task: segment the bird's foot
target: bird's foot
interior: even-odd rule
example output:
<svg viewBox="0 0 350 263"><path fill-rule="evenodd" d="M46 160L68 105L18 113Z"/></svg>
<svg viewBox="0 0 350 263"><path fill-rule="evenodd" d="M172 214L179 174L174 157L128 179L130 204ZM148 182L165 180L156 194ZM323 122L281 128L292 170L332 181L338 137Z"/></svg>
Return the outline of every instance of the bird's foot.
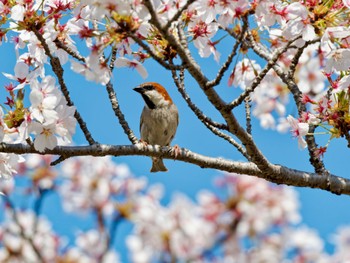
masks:
<svg viewBox="0 0 350 263"><path fill-rule="evenodd" d="M181 149L177 144L173 146L172 153L173 153L175 158L177 158L177 156L181 153Z"/></svg>

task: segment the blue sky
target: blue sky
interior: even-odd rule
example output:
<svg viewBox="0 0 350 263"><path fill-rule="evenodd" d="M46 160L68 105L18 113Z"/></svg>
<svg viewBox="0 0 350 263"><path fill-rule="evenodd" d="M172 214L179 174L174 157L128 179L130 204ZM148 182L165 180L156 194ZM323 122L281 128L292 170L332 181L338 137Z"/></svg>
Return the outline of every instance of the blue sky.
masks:
<svg viewBox="0 0 350 263"><path fill-rule="evenodd" d="M121 107L132 129L139 137L139 118L143 105L143 99L131 89L145 81L156 81L165 86L179 109L180 119L180 124L173 143L199 153L215 157L222 157L234 160L244 160L236 150L223 140L211 134L187 107L185 103L177 92L171 78L171 73L162 69L153 62L145 62L149 75L144 81L136 71L128 69L116 69L113 76L113 83L116 90ZM112 144L126 144L130 143L120 127L108 101L108 96L104 87L94 83L86 82L82 76L69 71L69 62L64 73L72 99L86 122L95 140L101 143ZM177 192L185 193L194 199L197 192L203 188L215 190L212 184L213 179L222 173L211 169L205 169L178 161L166 160L166 166L170 169L168 173L150 174L151 161L149 157L115 157L116 162L128 164L135 175L148 177L150 183L162 183L166 188L164 203L168 202L173 194ZM321 190L295 188L299 192L303 223L317 230L324 239L328 240L331 234L340 226L350 224L350 200L348 196L337 196ZM259 147L271 162L307 171L312 171L308 158L307 151L302 151L298 149L297 141L292 138L290 134L280 134L274 131L261 130L257 121L253 121L253 134ZM346 163L349 159L349 153L344 140L340 139L332 142L325 157L326 166L332 173L345 177L349 177ZM56 230L65 234L75 230L55 224L63 220L76 220L77 225L88 227L91 222L91 217L81 217L63 216L60 208L51 204L59 201L56 196L52 194L44 204L44 211L54 223ZM193 100L208 116L222 120L212 106L208 104L205 97L190 76L186 75L186 87ZM13 74L13 67L15 63L13 45L4 43L0 48L0 72L5 72ZM227 79L223 79L223 83L216 89L228 100L234 98L242 90L227 86ZM219 65L211 59L203 61L202 68L212 78ZM87 144L78 127L75 139L76 144ZM124 223L117 237L121 239L129 227ZM240 109L234 111L239 118L243 120L244 112ZM0 85L9 84L8 80L0 75ZM5 102L4 91L0 89L0 103ZM329 252L332 246L327 246ZM296 112L289 108L291 113Z"/></svg>

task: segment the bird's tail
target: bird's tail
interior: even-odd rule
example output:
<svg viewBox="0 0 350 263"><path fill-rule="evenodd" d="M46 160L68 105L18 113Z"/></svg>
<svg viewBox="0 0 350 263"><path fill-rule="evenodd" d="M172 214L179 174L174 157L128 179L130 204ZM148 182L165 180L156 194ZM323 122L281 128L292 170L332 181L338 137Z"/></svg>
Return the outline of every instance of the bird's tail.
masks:
<svg viewBox="0 0 350 263"><path fill-rule="evenodd" d="M164 172L169 170L165 167L165 166L163 162L163 159L159 158L152 158L152 167L150 171L151 172L157 172L162 171Z"/></svg>

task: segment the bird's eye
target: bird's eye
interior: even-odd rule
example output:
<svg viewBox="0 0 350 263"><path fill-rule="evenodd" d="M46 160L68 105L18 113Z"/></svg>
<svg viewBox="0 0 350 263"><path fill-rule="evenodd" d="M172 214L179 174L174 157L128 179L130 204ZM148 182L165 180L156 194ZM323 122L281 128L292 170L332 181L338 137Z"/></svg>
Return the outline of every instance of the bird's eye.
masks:
<svg viewBox="0 0 350 263"><path fill-rule="evenodd" d="M152 85L146 85L142 87L146 90L153 90L154 88L154 86Z"/></svg>

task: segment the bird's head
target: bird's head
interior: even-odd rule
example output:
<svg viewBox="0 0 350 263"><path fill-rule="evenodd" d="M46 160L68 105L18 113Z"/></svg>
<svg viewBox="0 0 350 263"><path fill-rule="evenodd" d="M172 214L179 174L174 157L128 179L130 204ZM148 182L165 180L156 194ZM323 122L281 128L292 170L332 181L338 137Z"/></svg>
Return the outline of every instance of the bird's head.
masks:
<svg viewBox="0 0 350 263"><path fill-rule="evenodd" d="M141 94L148 108L153 109L157 108L166 107L172 104L173 104L172 100L164 87L158 83L154 82L148 82L140 85L133 89L137 92Z"/></svg>

